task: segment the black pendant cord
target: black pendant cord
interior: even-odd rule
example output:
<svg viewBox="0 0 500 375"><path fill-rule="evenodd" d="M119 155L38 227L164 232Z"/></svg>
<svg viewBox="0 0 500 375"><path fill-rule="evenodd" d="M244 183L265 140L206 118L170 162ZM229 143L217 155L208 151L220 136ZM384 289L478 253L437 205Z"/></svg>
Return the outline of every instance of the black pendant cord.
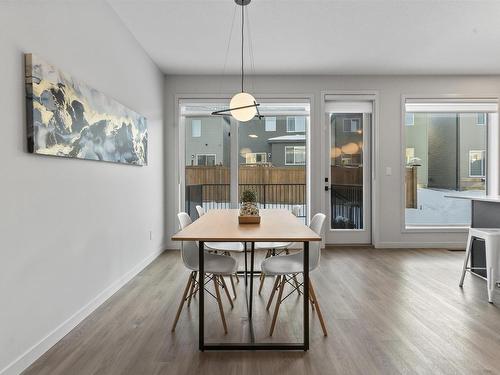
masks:
<svg viewBox="0 0 500 375"><path fill-rule="evenodd" d="M245 80L244 71L244 38L245 16L245 6L250 3L251 0L235 0L236 4L240 5L242 7L241 14L241 92L244 93L244 78ZM264 118L264 116L260 114L259 108L257 108L261 105L254 100L252 104L242 106L238 107L218 110L212 112L211 115L227 116L231 111L255 107L256 111L256 117L260 119ZM250 60L253 69L253 50L250 53ZM230 41L229 38L228 48L226 52L226 62L227 60L227 53L229 49ZM252 44L250 39L250 48L252 48ZM233 22L234 18L235 13L233 15Z"/></svg>
<svg viewBox="0 0 500 375"><path fill-rule="evenodd" d="M241 92L244 92L244 10L245 6L243 4L242 6L242 10L241 14L242 18L241 37Z"/></svg>

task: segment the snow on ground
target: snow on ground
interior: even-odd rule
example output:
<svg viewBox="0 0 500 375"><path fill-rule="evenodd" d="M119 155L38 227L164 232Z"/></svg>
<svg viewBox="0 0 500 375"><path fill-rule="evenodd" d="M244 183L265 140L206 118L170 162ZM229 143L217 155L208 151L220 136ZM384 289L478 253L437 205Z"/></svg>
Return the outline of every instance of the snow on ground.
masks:
<svg viewBox="0 0 500 375"><path fill-rule="evenodd" d="M405 209L406 225L470 225L471 219L471 203L469 200L450 198L444 196L449 195L462 193L454 190L447 190L418 188L417 191L417 209ZM482 195L486 194L484 190L471 190L473 191L461 192L473 196Z"/></svg>

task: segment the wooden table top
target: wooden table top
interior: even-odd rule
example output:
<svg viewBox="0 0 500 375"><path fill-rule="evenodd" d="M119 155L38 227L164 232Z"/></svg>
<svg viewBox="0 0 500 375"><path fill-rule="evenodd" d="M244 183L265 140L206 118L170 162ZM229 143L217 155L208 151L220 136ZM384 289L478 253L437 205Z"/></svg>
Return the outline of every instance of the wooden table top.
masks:
<svg viewBox="0 0 500 375"><path fill-rule="evenodd" d="M321 241L321 237L297 219L290 211L283 209L264 209L260 210L261 220L260 224L239 224L238 219L239 209L222 209L220 210L211 210L187 227L172 236L172 240L177 241L221 241L266 242L270 241L289 242Z"/></svg>

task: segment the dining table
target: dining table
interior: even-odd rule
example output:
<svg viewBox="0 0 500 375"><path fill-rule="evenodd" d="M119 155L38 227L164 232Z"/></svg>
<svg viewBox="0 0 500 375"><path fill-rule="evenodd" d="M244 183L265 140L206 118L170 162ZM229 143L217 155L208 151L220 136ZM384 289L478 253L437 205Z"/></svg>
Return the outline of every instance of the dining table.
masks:
<svg viewBox="0 0 500 375"><path fill-rule="evenodd" d="M303 287L303 342L256 342L252 323L253 307L254 277L260 275L260 271L255 270L255 242L290 242L303 244L303 285L307 286L309 282L309 241L321 241L321 237L307 226L289 211L285 209L260 209L260 223L250 224L240 224L238 219L239 209L212 209L189 225L172 236L172 241L197 241L199 248L199 285L204 285L205 275L204 268L205 242L243 242L244 246L245 267L244 272L246 301L250 335L250 342L230 343L205 343L205 322L204 305L205 293L204 288L200 288L199 295L199 351L212 350L300 350L307 351L309 347L309 287ZM250 261L246 259L250 252Z"/></svg>

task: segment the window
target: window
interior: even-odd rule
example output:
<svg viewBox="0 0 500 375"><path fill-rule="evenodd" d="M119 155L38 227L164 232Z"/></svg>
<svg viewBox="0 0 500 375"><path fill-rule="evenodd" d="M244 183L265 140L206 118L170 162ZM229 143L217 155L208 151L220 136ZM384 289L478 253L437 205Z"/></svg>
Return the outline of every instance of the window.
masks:
<svg viewBox="0 0 500 375"><path fill-rule="evenodd" d="M486 193L486 158L488 153L487 146L487 126L476 126L480 123L490 126L488 117L497 113L497 103L477 100L406 99L405 114L413 113L415 122L413 126L403 126L405 143L402 163L407 167L403 176L406 195L405 204L405 221L406 227L432 226L436 227L465 226L470 225L470 202L452 198L453 195L480 195Z"/></svg>
<svg viewBox="0 0 500 375"><path fill-rule="evenodd" d="M197 137L201 137L201 120L197 119L193 119L191 123L192 136L193 138Z"/></svg>
<svg viewBox="0 0 500 375"><path fill-rule="evenodd" d="M216 164L216 155L214 154L197 154L197 165L200 166L215 166Z"/></svg>
<svg viewBox="0 0 500 375"><path fill-rule="evenodd" d="M486 124L487 120L487 116L486 113L477 113L476 116L476 125L481 126L487 125Z"/></svg>
<svg viewBox="0 0 500 375"><path fill-rule="evenodd" d="M245 163L248 164L257 164L266 163L267 161L267 154L265 153L246 153L245 156Z"/></svg>
<svg viewBox="0 0 500 375"><path fill-rule="evenodd" d="M357 132L361 129L360 124L361 122L359 118L347 118L343 120L343 131L346 132Z"/></svg>
<svg viewBox="0 0 500 375"><path fill-rule="evenodd" d="M306 161L305 154L305 146L286 146L285 149L285 164L288 165L304 165Z"/></svg>
<svg viewBox="0 0 500 375"><path fill-rule="evenodd" d="M265 131L267 132L276 131L276 117L265 117Z"/></svg>
<svg viewBox="0 0 500 375"><path fill-rule="evenodd" d="M287 132L305 132L306 128L306 120L305 116L287 116L286 121L287 119Z"/></svg>
<svg viewBox="0 0 500 375"><path fill-rule="evenodd" d="M406 113L405 116L405 125L408 126L414 126L414 113Z"/></svg>
<svg viewBox="0 0 500 375"><path fill-rule="evenodd" d="M481 178L485 177L485 150L469 150L469 177L481 177Z"/></svg>

